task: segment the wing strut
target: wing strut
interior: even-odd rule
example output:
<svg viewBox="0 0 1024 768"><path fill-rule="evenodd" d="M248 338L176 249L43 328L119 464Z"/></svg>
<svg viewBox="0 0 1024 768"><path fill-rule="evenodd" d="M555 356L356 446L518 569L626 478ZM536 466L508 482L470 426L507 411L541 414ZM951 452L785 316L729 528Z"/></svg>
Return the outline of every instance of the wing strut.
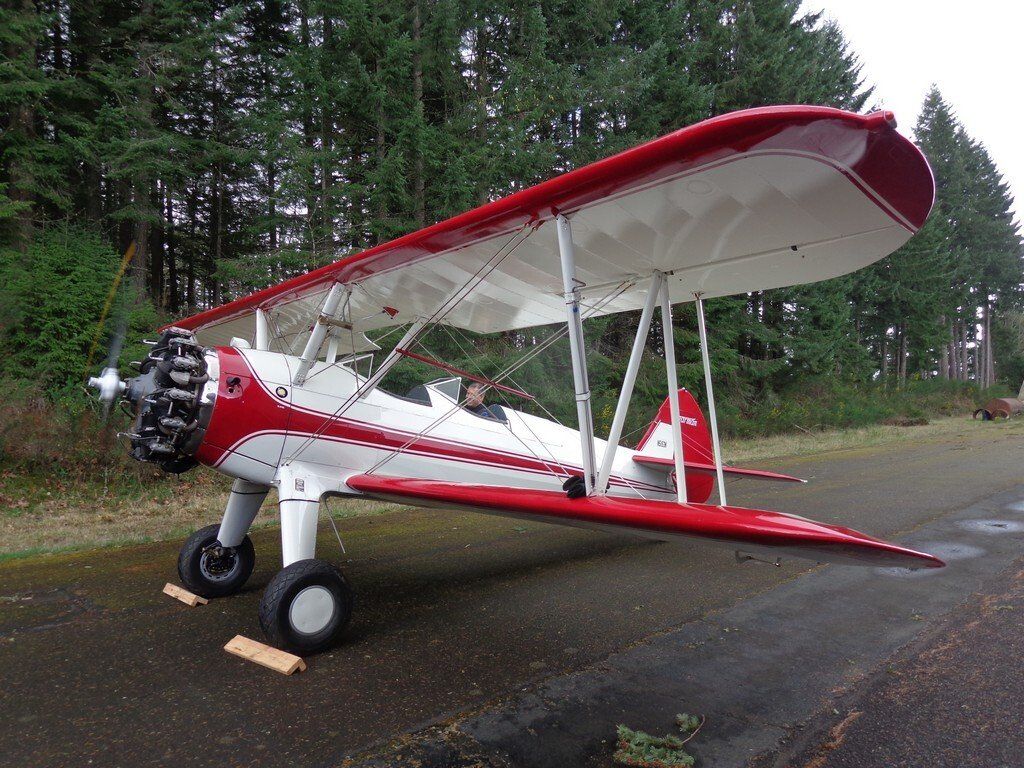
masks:
<svg viewBox="0 0 1024 768"><path fill-rule="evenodd" d="M260 309L256 309L255 314L255 342L254 346L256 350L265 351L269 351L271 337L269 323L267 316L264 310Z"/></svg>
<svg viewBox="0 0 1024 768"><path fill-rule="evenodd" d="M710 425L712 438L719 497L719 505L727 506L722 459L718 430L717 420L706 330L703 300L701 293L695 293L699 334L708 403Z"/></svg>
<svg viewBox="0 0 1024 768"><path fill-rule="evenodd" d="M300 362L293 379L293 385L298 386L304 383L311 367L315 361L321 346L340 303L349 289L341 283L334 283L328 293L300 358Z"/></svg>
<svg viewBox="0 0 1024 768"><path fill-rule="evenodd" d="M655 306L659 301L664 281L664 274L656 271L652 276L646 300L637 329L627 368L609 434L596 486L597 493L607 493L611 469L618 446L645 347L651 321Z"/></svg>
<svg viewBox="0 0 1024 768"><path fill-rule="evenodd" d="M568 330L572 362L577 415L582 447L582 462L587 495L593 494L595 483L594 473L596 464L594 445L594 435L589 386L580 308L580 282L576 277L574 245L570 222L561 214L557 214L556 221Z"/></svg>
<svg viewBox="0 0 1024 768"><path fill-rule="evenodd" d="M685 466L679 405L677 372L675 352L675 341L668 281L663 278L661 286L661 309L663 333L663 341L671 419L677 495L678 504L687 504L687 492L685 478Z"/></svg>

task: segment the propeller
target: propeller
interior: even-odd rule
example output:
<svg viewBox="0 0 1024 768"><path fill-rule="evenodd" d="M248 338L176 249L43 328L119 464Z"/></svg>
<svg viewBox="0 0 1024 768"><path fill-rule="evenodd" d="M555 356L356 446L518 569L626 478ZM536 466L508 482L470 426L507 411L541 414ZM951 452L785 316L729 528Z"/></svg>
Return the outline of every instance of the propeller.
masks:
<svg viewBox="0 0 1024 768"><path fill-rule="evenodd" d="M120 379L118 363L127 331L127 317L122 311L108 353L106 365L99 377L89 376L87 385L98 390L98 397L102 405L102 414L104 422L108 419L114 404L126 389L127 385ZM132 241L124 253L121 263L109 290L89 351L86 366L86 373L91 369L94 356L107 316L114 302L124 275L136 252L136 243Z"/></svg>
<svg viewBox="0 0 1024 768"><path fill-rule="evenodd" d="M119 321L110 345L106 365L99 377L89 377L88 386L98 390L98 397L102 406L102 416L104 422L108 419L114 404L120 397L126 389L126 383L120 379L118 363L126 335L127 329L127 320L122 316Z"/></svg>

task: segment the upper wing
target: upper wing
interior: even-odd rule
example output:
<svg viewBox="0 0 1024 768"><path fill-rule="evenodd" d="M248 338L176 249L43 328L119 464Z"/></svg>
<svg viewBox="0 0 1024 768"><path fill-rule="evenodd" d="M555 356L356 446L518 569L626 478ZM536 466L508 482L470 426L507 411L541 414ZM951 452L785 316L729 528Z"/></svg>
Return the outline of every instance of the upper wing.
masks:
<svg viewBox="0 0 1024 768"><path fill-rule="evenodd" d="M365 475L357 475L346 480L350 487L374 497L412 505L454 507L486 512L537 517L552 522L599 527L620 528L667 538L682 537L696 538L742 550L787 555L820 561L859 565L892 566L912 568L941 567L945 564L934 556L875 539L852 529L824 524L793 515L756 509L599 496L570 499L562 492Z"/></svg>
<svg viewBox="0 0 1024 768"><path fill-rule="evenodd" d="M584 299L593 304L618 286L627 288L601 308L601 314L638 309L646 298L642 279L656 269L671 274L669 282L673 302L692 300L695 291L711 297L811 282L851 272L882 258L903 244L924 222L935 197L930 166L916 147L895 131L891 112L860 115L824 107L780 106L731 113L693 125L413 233L176 323L197 331L203 344L225 343L231 336L253 337L255 308L268 311L275 335L286 340L306 332L327 290L335 281L354 286L347 313L357 332L377 329L432 315L441 303L500 252L511 251L445 319L448 323L482 333L565 321L554 217L561 212L572 221L579 279L585 282ZM397 316L381 310L398 307Z"/></svg>

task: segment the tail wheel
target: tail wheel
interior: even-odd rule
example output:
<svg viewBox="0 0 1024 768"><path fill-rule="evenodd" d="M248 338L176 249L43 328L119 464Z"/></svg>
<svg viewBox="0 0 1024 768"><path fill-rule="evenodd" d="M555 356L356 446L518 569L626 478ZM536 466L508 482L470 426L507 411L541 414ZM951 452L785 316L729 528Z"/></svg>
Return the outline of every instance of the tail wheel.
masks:
<svg viewBox="0 0 1024 768"><path fill-rule="evenodd" d="M222 547L217 539L220 525L214 524L197 531L188 537L180 552L178 562L178 573L185 586L197 595L209 598L221 597L236 593L243 587L254 569L255 555L253 544L247 535L237 547Z"/></svg>
<svg viewBox="0 0 1024 768"><path fill-rule="evenodd" d="M339 569L324 561L308 558L289 565L276 574L267 586L259 607L260 624L270 642L275 646L301 654L316 653L329 647L337 641L350 620L353 606L353 592Z"/></svg>

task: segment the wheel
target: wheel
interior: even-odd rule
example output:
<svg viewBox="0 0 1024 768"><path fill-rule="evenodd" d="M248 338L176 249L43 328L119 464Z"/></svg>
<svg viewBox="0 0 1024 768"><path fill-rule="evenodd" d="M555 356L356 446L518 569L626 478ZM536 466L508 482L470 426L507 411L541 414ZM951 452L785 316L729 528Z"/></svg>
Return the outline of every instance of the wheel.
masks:
<svg viewBox="0 0 1024 768"><path fill-rule="evenodd" d="M267 586L259 607L260 624L271 643L280 648L302 654L315 653L325 649L336 641L350 620L353 606L352 591L340 570L325 561L308 559L293 563L276 574Z"/></svg>
<svg viewBox="0 0 1024 768"><path fill-rule="evenodd" d="M217 539L220 525L214 524L197 531L188 537L179 554L178 571L181 580L189 590L203 597L210 598L227 596L239 591L252 573L255 563L255 554L253 544L247 535L238 547L221 547Z"/></svg>

